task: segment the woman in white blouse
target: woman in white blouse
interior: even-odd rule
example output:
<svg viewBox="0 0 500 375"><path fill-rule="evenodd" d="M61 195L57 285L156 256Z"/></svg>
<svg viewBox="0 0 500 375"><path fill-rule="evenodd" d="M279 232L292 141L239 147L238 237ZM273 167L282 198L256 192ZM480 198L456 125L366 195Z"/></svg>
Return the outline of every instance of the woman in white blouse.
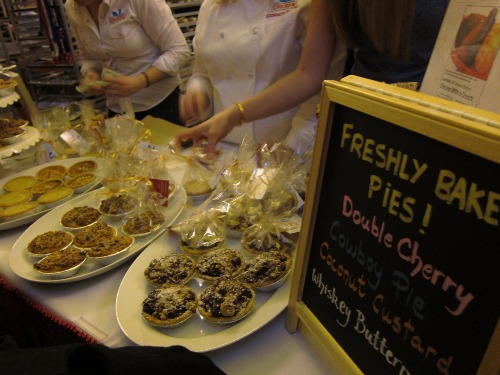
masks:
<svg viewBox="0 0 500 375"><path fill-rule="evenodd" d="M140 119L148 115L162 118L175 123L179 123L178 102L180 80L179 70L188 60L190 53L187 43L165 0L68 0L65 5L69 22L76 36L81 61L82 85L94 81L104 81L110 84L100 89L105 93L108 107L112 113L121 113L120 98L130 98L137 118ZM111 74L102 76L103 69L107 69Z"/></svg>
<svg viewBox="0 0 500 375"><path fill-rule="evenodd" d="M189 124L198 122L260 92L295 69L299 61L310 11L310 0L205 0L200 8L193 45L196 59L193 74L186 87L186 93L181 99L181 117ZM249 135L256 143L285 141L294 148L298 147L309 148L314 139L316 120L315 116L318 97L314 97L301 106L297 105L281 113L254 121L247 122L233 129L223 140L239 144L244 135ZM343 53L336 55L338 77L342 72Z"/></svg>

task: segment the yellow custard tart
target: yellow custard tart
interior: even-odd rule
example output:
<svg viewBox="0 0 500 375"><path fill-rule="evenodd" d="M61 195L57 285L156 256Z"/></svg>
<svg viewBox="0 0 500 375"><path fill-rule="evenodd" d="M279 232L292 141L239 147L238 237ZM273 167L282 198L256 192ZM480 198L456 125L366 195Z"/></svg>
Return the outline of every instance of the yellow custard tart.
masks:
<svg viewBox="0 0 500 375"><path fill-rule="evenodd" d="M20 176L12 179L8 181L3 185L3 189L8 192L10 192L22 190L26 190L32 188L36 183L37 185L38 181L34 176Z"/></svg>
<svg viewBox="0 0 500 375"><path fill-rule="evenodd" d="M41 195L53 189L57 188L62 187L64 183L63 182L62 180L45 180L47 181L42 181L38 183L31 188L31 192L36 195Z"/></svg>
<svg viewBox="0 0 500 375"><path fill-rule="evenodd" d="M15 206L22 203L30 201L32 199L33 195L30 191L26 190L18 190L20 191L16 191L10 192L4 195L0 196L0 207L10 207Z"/></svg>
<svg viewBox="0 0 500 375"><path fill-rule="evenodd" d="M40 196L38 199L38 203L46 206L47 207L52 207L65 201L71 198L74 194L74 190L68 187L61 187L59 188L53 189Z"/></svg>

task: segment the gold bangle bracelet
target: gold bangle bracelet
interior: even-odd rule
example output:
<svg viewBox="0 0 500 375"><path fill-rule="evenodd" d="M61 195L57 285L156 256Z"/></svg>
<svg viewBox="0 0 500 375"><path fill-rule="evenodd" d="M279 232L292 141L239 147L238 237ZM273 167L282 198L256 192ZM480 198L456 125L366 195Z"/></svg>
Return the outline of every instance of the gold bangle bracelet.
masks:
<svg viewBox="0 0 500 375"><path fill-rule="evenodd" d="M245 110L241 103L237 102L235 103L240 113L240 122L235 126L242 126L245 120Z"/></svg>
<svg viewBox="0 0 500 375"><path fill-rule="evenodd" d="M146 87L145 85L146 88L150 86L151 83L148 75L145 71L140 73L142 74L140 75L143 75L145 79L146 83Z"/></svg>

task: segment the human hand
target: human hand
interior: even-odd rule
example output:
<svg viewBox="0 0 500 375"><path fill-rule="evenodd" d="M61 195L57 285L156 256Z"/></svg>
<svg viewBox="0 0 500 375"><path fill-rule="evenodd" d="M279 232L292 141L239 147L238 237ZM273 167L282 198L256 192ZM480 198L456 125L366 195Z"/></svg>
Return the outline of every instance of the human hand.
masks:
<svg viewBox="0 0 500 375"><path fill-rule="evenodd" d="M200 124L179 133L174 140L175 146L179 146L182 142L192 141L194 147L204 147L206 155L210 158L217 157L218 153L216 146L233 128L240 120L240 113L237 106L230 106L206 121Z"/></svg>
<svg viewBox="0 0 500 375"><path fill-rule="evenodd" d="M143 76L137 75L139 76L123 76L109 77L103 78L103 81L108 82L110 84L103 89L107 97L118 98L129 97L145 87L145 82Z"/></svg>
<svg viewBox="0 0 500 375"><path fill-rule="evenodd" d="M203 90L199 90L194 88L188 88L185 94L180 97L179 104L179 108L180 118L186 123L203 121L205 118L205 113L210 104L210 99Z"/></svg>
<svg viewBox="0 0 500 375"><path fill-rule="evenodd" d="M104 91L101 86L99 86L91 85L92 82L100 81L101 79L101 74L98 70L94 69L89 69L85 74L85 75L80 82L80 86L83 86L88 88L85 90L90 90L90 92L94 95L100 95L104 93Z"/></svg>

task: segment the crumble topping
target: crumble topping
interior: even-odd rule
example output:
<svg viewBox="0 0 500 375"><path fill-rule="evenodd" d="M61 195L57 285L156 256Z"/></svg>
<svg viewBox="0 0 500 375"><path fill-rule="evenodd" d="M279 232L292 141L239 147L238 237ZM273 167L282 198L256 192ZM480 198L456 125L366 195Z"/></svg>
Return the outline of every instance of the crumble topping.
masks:
<svg viewBox="0 0 500 375"><path fill-rule="evenodd" d="M77 247L84 248L89 248L99 243L99 242L108 240L114 237L117 233L115 228L103 222L99 222L91 226L81 229L76 232L74 237L74 241L73 245Z"/></svg>
<svg viewBox="0 0 500 375"><path fill-rule="evenodd" d="M151 232L156 229L165 222L164 215L158 212L148 211L132 217L127 220L123 227L123 231L131 235L143 234Z"/></svg>
<svg viewBox="0 0 500 375"><path fill-rule="evenodd" d="M167 284L182 284L188 281L191 277L194 271L195 265L195 261L190 257L184 254L174 253L167 255L152 260L147 268L145 269L144 274L147 280L154 286L161 286Z"/></svg>
<svg viewBox="0 0 500 375"><path fill-rule="evenodd" d="M275 251L260 254L247 262L240 276L240 280L254 287L260 287L267 286L279 280L285 276L291 267L291 257L286 253Z"/></svg>
<svg viewBox="0 0 500 375"><path fill-rule="evenodd" d="M77 228L86 226L91 224L97 221L102 216L97 209L87 206L79 206L73 208L69 211L63 214L61 222L62 225L69 228Z"/></svg>
<svg viewBox="0 0 500 375"><path fill-rule="evenodd" d="M126 236L117 236L107 240L101 241L93 246L87 250L87 256L94 258L98 258L114 254L130 246L133 242L133 238Z"/></svg>
<svg viewBox="0 0 500 375"><path fill-rule="evenodd" d="M173 325L184 321L196 312L197 300L195 292L188 287L179 285L180 286L171 286L163 288L159 288L152 291L142 303L142 315L151 323L158 325Z"/></svg>
<svg viewBox="0 0 500 375"><path fill-rule="evenodd" d="M135 198L129 195L125 194L119 194L103 199L99 206L99 210L105 214L114 215L118 215L125 214L132 211L138 202Z"/></svg>
<svg viewBox="0 0 500 375"><path fill-rule="evenodd" d="M50 231L36 236L33 240L28 243L27 249L30 253L35 254L41 255L50 253L64 248L68 246L72 243L73 239L73 235L67 232L61 231Z"/></svg>
<svg viewBox="0 0 500 375"><path fill-rule="evenodd" d="M64 249L56 251L45 257L34 265L34 268L39 271L45 273L52 273L61 272L72 268L80 264L85 260L86 256L85 252L80 250L72 249Z"/></svg>
<svg viewBox="0 0 500 375"><path fill-rule="evenodd" d="M238 251L227 248L221 248L223 249L214 250L200 256L196 265L196 271L198 276L203 279L214 280L224 277L235 277L242 269L244 265L244 258Z"/></svg>

